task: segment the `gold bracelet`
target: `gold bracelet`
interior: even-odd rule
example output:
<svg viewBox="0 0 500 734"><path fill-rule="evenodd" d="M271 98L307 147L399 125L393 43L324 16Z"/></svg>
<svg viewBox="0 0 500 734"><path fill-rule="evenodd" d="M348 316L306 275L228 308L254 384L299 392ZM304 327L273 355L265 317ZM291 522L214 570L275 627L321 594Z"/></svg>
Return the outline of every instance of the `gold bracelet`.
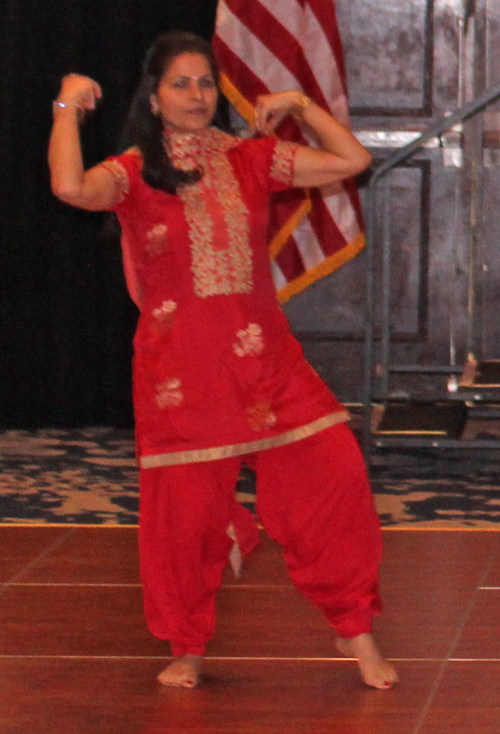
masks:
<svg viewBox="0 0 500 734"><path fill-rule="evenodd" d="M313 103L312 99L306 95L302 93L299 94L299 99L296 105L295 104L296 110L292 114L294 118L298 119L302 119L305 108L306 109Z"/></svg>

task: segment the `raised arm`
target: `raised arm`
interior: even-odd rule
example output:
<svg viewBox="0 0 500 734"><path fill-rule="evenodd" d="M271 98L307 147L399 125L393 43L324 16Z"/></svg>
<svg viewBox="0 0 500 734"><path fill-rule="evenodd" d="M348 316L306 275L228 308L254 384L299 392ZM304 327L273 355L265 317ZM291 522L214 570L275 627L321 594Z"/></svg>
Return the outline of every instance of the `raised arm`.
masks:
<svg viewBox="0 0 500 734"><path fill-rule="evenodd" d="M48 158L51 178L51 187L54 194L63 201L77 207L89 210L105 210L111 208L117 197L116 183L113 174L103 166L97 166L86 171L84 170L79 131L79 125L86 112L95 109L96 103L102 96L101 87L89 77L71 74L63 78L58 98L53 104L54 120L50 138Z"/></svg>
<svg viewBox="0 0 500 734"><path fill-rule="evenodd" d="M257 100L255 121L257 129L264 134L269 134L288 114L292 114L299 122L307 127L317 140L319 147L300 146L295 159L294 178L294 186L306 187L326 185L355 175L366 169L371 161L371 155L357 140L351 132L318 105L298 91L287 91L274 94L260 96Z"/></svg>

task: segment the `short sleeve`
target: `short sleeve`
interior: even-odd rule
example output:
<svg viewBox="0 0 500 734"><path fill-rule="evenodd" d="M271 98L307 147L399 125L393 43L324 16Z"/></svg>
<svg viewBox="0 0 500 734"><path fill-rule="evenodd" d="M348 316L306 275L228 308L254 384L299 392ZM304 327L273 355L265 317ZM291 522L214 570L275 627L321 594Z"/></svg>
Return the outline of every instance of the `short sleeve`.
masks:
<svg viewBox="0 0 500 734"><path fill-rule="evenodd" d="M270 193L293 187L295 163L295 157L300 146L295 143L281 140L273 136L265 138L246 140L237 147L234 152L236 156L240 158L239 164L244 172L243 174L246 178L250 174L257 187L263 191Z"/></svg>
<svg viewBox="0 0 500 734"><path fill-rule="evenodd" d="M112 156L103 161L100 165L110 171L114 177L116 184L116 201L110 209L118 213L125 213L131 206L133 202L135 189L140 178L141 162L140 153L128 152L118 156Z"/></svg>
<svg viewBox="0 0 500 734"><path fill-rule="evenodd" d="M277 140L274 146L271 162L270 175L271 191L277 191L293 186L294 177L295 159L299 145L289 141Z"/></svg>

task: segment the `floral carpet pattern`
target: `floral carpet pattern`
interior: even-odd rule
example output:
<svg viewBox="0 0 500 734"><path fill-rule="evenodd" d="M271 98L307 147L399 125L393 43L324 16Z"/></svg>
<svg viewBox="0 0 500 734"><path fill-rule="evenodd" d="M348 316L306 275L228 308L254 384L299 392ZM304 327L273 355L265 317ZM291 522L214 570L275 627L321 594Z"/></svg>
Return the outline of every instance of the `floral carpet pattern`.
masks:
<svg viewBox="0 0 500 734"><path fill-rule="evenodd" d="M377 508L382 526L436 528L479 528L500 529L500 450L458 449L402 449L380 450L373 457L371 480Z"/></svg>
<svg viewBox="0 0 500 734"><path fill-rule="evenodd" d="M4 524L63 524L136 525L138 520L138 473L131 431L103 427L74 429L8 430L0 432L0 522ZM372 486L377 507L383 527L432 528L479 528L500 529L500 450L416 449L379 449L373 456L371 471ZM253 510L255 478L252 472L244 467L237 488L237 498Z"/></svg>

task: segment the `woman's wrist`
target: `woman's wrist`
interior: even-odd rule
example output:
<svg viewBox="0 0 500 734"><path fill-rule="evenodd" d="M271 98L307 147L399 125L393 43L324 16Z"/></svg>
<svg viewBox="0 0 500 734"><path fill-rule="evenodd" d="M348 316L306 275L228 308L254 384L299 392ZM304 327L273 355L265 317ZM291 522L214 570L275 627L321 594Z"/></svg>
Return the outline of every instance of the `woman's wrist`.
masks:
<svg viewBox="0 0 500 734"><path fill-rule="evenodd" d="M69 100L65 100L64 98L56 98L53 102L53 106L63 109L70 108L81 108L81 105L77 102Z"/></svg>
<svg viewBox="0 0 500 734"><path fill-rule="evenodd" d="M293 106L291 112L292 116L300 121L303 117L305 110L313 104L313 100L309 97L303 93L298 93L297 101Z"/></svg>
<svg viewBox="0 0 500 734"><path fill-rule="evenodd" d="M58 99L53 100L52 105L53 116L56 117L56 116L69 114L76 115L79 119L82 112L82 108L78 103L69 101L62 99L56 98Z"/></svg>

